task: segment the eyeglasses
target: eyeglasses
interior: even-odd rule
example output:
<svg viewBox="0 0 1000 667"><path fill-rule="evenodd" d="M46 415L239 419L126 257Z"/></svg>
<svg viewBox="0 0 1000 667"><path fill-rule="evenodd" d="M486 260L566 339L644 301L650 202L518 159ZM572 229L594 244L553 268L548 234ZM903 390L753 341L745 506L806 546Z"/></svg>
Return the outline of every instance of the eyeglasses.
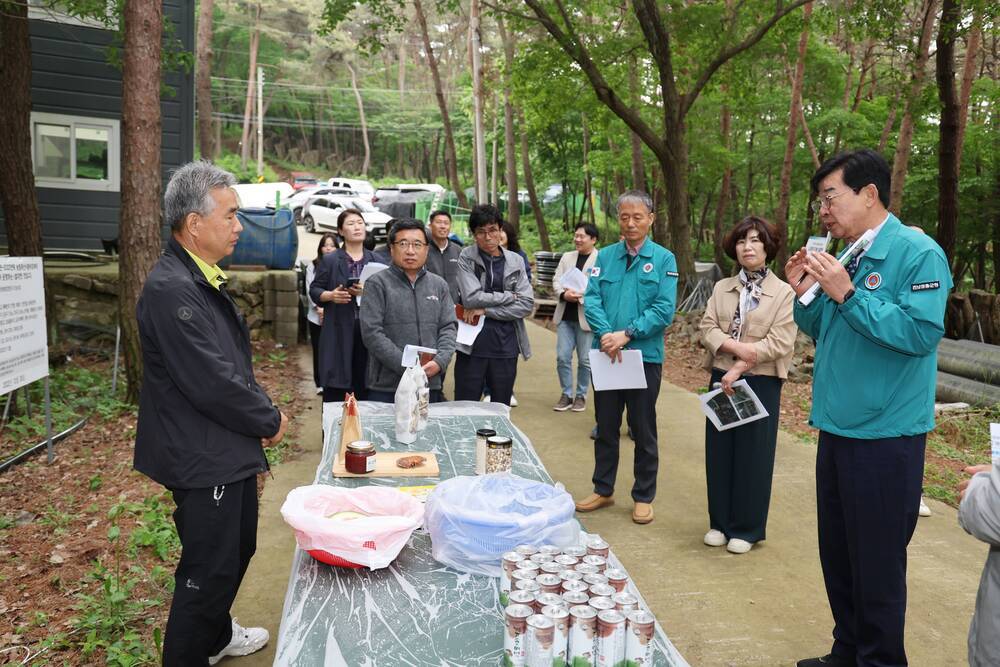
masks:
<svg viewBox="0 0 1000 667"><path fill-rule="evenodd" d="M392 244L404 251L412 249L416 251L420 251L429 244L423 242L417 241L412 242L410 241L398 241Z"/></svg>
<svg viewBox="0 0 1000 667"><path fill-rule="evenodd" d="M498 228L482 228L482 227L475 230L474 235L478 237L489 236L496 236L500 234L501 230Z"/></svg>
<svg viewBox="0 0 1000 667"><path fill-rule="evenodd" d="M832 208L832 200L846 193L848 191L844 191L830 195L820 196L819 199L812 201L810 205L814 213L819 213L825 205L828 211Z"/></svg>

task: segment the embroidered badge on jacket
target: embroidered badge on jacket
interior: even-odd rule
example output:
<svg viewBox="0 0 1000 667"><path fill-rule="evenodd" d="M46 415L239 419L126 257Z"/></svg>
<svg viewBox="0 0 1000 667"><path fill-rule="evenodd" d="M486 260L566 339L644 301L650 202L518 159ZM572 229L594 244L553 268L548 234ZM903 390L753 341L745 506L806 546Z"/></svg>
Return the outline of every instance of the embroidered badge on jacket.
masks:
<svg viewBox="0 0 1000 667"><path fill-rule="evenodd" d="M882 278L880 274L874 271L865 278L865 286L870 290L875 290L879 288L882 282Z"/></svg>

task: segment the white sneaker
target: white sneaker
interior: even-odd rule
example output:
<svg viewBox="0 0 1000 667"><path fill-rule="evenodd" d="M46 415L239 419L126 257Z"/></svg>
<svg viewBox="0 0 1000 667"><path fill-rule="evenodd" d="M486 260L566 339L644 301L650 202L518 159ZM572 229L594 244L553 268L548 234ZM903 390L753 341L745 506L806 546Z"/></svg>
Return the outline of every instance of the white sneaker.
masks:
<svg viewBox="0 0 1000 667"><path fill-rule="evenodd" d="M317 386L316 389L316 395L321 395L323 392L323 388Z"/></svg>
<svg viewBox="0 0 1000 667"><path fill-rule="evenodd" d="M518 406L518 402L516 398L512 392L510 400L510 407L516 407Z"/></svg>
<svg viewBox="0 0 1000 667"><path fill-rule="evenodd" d="M928 517L932 514L931 510L924 500L921 495L920 503L918 511L919 516L924 517Z"/></svg>
<svg viewBox="0 0 1000 667"><path fill-rule="evenodd" d="M727 551L734 554L744 554L750 551L753 546L753 543L737 538L731 538L727 545Z"/></svg>
<svg viewBox="0 0 1000 667"><path fill-rule="evenodd" d="M727 545L727 540L724 534L720 531L715 529L711 529L704 535L703 542L708 546L715 547Z"/></svg>
<svg viewBox="0 0 1000 667"><path fill-rule="evenodd" d="M491 396L489 395L484 395L481 400L481 402L491 402Z"/></svg>
<svg viewBox="0 0 1000 667"><path fill-rule="evenodd" d="M232 622L232 637L228 645L221 650L218 654L209 658L209 665L214 665L226 656L245 656L260 650L266 645L269 639L269 634L266 629L257 627L247 628L241 627L233 617Z"/></svg>

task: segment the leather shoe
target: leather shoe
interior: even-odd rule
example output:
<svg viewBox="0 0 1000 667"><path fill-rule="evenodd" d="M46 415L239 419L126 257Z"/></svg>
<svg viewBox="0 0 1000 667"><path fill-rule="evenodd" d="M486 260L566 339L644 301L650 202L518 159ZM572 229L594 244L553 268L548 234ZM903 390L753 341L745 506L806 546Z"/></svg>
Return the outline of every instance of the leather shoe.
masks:
<svg viewBox="0 0 1000 667"><path fill-rule="evenodd" d="M593 493L585 498L575 503L576 512L591 512L614 504L613 496L602 496L596 493Z"/></svg>
<svg viewBox="0 0 1000 667"><path fill-rule="evenodd" d="M797 667L856 667L856 660L852 658L848 658L831 654L827 654L826 656L801 660L796 663Z"/></svg>
<svg viewBox="0 0 1000 667"><path fill-rule="evenodd" d="M632 514L632 518L633 522L643 525L652 522L654 517L653 506L649 503L636 502Z"/></svg>

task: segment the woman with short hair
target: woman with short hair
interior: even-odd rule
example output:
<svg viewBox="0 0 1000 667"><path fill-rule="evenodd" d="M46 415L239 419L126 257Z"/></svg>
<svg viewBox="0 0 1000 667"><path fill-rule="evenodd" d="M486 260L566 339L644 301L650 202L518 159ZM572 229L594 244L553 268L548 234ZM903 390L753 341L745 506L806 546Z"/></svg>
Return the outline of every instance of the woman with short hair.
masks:
<svg viewBox="0 0 1000 667"><path fill-rule="evenodd" d="M741 266L739 274L716 283L700 326L703 346L708 350L705 367L711 371L710 387L720 386L728 395L733 393L733 383L743 379L758 397L769 416L721 432L707 419L705 445L710 529L704 537L705 544L711 546L727 545L728 552L739 554L748 552L755 543L764 540L770 498L782 383L786 379L793 353L797 327L793 320L793 289L766 267L776 254L780 241L776 228L764 219L750 215L739 222L723 240L724 251Z"/></svg>
<svg viewBox="0 0 1000 667"><path fill-rule="evenodd" d="M358 297L362 295L361 274L366 263L376 260L375 253L364 247L366 228L361 210L349 208L339 214L337 224L338 232L343 241L343 247L325 256L321 262L310 288L310 296L315 304L323 306L324 311L320 345L320 378L322 382L324 402L343 401L346 393L353 393L359 401L366 398L366 383L365 372L368 356L361 336Z"/></svg>

